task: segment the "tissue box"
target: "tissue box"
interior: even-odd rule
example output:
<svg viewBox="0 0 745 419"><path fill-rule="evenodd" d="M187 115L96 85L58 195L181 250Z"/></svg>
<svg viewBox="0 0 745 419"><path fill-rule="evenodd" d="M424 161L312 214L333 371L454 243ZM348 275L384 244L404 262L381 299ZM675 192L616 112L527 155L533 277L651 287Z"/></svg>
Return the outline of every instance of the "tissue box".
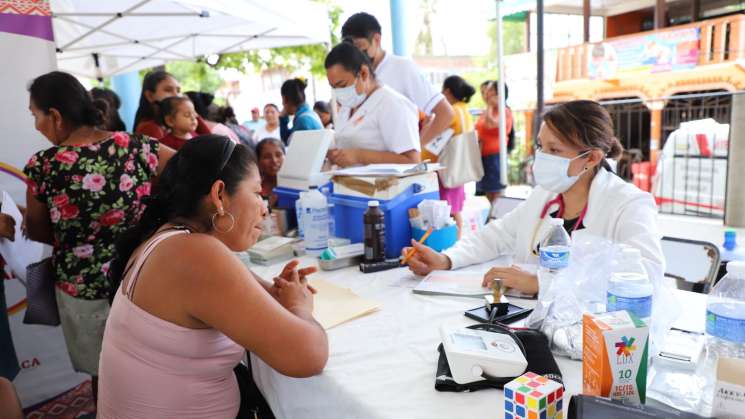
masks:
<svg viewBox="0 0 745 419"><path fill-rule="evenodd" d="M646 392L648 348L648 328L645 323L627 311L618 311L601 314L583 314L583 393L587 395L599 396L634 404L644 403Z"/></svg>
<svg viewBox="0 0 745 419"><path fill-rule="evenodd" d="M557 382L531 372L527 372L504 386L505 419L563 419L563 386Z"/></svg>

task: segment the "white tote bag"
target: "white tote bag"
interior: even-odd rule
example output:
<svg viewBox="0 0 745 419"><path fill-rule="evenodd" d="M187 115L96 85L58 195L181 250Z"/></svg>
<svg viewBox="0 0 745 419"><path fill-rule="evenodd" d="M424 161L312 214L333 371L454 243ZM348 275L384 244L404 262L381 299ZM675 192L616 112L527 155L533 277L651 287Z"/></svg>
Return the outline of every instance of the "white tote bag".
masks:
<svg viewBox="0 0 745 419"><path fill-rule="evenodd" d="M442 184L447 188L452 188L461 186L472 181L480 181L484 175L483 163L482 163L480 146L476 132L472 131L464 132L451 138L438 158L440 164L445 167L440 173ZM465 129L465 121L462 114L459 113L461 120L461 127Z"/></svg>

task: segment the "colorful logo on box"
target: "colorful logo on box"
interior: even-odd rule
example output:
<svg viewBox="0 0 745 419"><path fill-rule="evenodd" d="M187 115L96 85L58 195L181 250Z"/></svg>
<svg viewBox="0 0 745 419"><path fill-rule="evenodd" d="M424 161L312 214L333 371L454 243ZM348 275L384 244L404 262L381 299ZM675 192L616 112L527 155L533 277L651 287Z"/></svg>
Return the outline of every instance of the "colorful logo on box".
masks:
<svg viewBox="0 0 745 419"><path fill-rule="evenodd" d="M619 356L631 357L634 351L636 351L637 347L634 343L636 339L634 337L628 338L630 337L623 336L620 342L616 342L615 346L617 349L616 354Z"/></svg>

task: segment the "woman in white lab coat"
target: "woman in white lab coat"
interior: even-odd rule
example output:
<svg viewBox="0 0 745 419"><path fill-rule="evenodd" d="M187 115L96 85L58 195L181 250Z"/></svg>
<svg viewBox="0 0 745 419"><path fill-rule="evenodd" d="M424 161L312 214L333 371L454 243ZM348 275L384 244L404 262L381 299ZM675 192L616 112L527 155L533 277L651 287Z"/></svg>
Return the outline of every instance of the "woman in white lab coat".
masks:
<svg viewBox="0 0 745 419"><path fill-rule="evenodd" d="M418 113L415 106L402 95L376 81L369 58L350 43L343 42L331 50L327 56L325 62L327 77L340 107L335 123L335 147L329 152L328 156L332 163L342 167L380 163L418 163L420 159L420 146L418 128Z"/></svg>
<svg viewBox="0 0 745 419"><path fill-rule="evenodd" d="M606 158L616 158L622 153L622 146L614 136L612 122L606 110L594 101L581 100L558 105L545 113L538 137L540 147L536 152L533 170L536 186L528 199L502 218L491 222L480 231L459 241L455 246L442 253L437 253L425 246L413 243L418 253L408 261L410 269L417 274L424 275L434 270L448 270L488 261L502 255L512 255L514 263L537 263L540 242L548 231L548 217L564 218L564 227L570 234L579 230L639 249L647 263L661 274L665 270L656 219L657 211L653 197L621 179L610 171ZM528 293L538 293L537 276L514 266L494 267L484 276L484 285L488 285L493 279L501 278L506 286Z"/></svg>

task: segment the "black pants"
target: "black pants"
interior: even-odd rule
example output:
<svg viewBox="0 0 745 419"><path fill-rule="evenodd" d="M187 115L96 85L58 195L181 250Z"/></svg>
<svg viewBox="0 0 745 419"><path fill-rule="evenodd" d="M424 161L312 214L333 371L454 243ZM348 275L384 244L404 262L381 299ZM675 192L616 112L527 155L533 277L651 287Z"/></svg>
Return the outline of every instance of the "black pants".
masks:
<svg viewBox="0 0 745 419"><path fill-rule="evenodd" d="M276 419L268 404L253 380L250 362L247 366L241 363L237 365L234 369L239 388L241 399L240 408L237 419Z"/></svg>

